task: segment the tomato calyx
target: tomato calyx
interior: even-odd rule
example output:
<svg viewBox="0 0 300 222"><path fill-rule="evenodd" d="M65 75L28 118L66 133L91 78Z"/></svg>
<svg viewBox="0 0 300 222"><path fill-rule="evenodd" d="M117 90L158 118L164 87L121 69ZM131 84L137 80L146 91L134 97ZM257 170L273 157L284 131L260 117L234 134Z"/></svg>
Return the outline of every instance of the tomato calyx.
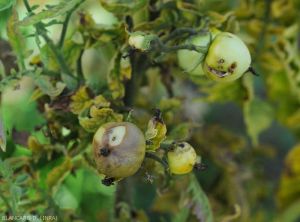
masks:
<svg viewBox="0 0 300 222"><path fill-rule="evenodd" d="M198 171L203 171L207 169L208 168L207 164L201 163L197 163L194 165L194 169Z"/></svg>
<svg viewBox="0 0 300 222"><path fill-rule="evenodd" d="M108 186L114 185L115 179L114 177L106 177L101 181L103 185Z"/></svg>

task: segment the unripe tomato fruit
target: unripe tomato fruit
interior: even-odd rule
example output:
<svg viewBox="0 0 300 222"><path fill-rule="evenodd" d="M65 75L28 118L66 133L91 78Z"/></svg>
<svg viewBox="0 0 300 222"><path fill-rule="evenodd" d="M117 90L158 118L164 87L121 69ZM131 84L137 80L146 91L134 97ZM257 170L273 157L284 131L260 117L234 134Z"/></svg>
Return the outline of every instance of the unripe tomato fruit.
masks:
<svg viewBox="0 0 300 222"><path fill-rule="evenodd" d="M204 53L197 52L192 50L184 49L180 50L178 50L177 54L178 62L179 66L185 71L191 73L189 74L198 75L204 75L204 71L203 70L200 62L201 58L201 56L203 60ZM209 36L207 35L198 35L196 36L191 38L189 43L198 46L205 47L209 42Z"/></svg>
<svg viewBox="0 0 300 222"><path fill-rule="evenodd" d="M203 69L207 76L212 79L218 81L228 82L233 81L237 79L243 75L249 68L251 63L251 57L248 49L244 42L240 38L233 34L227 32L223 32L218 34L212 42L208 50L208 52L203 63Z"/></svg>
<svg viewBox="0 0 300 222"><path fill-rule="evenodd" d="M193 50L183 49L182 50L178 50L177 55L179 67L190 74L201 76L199 75L204 75L204 72L202 68L202 64L201 59L204 60L205 53L198 52ZM216 29L211 29L209 33L196 35L185 41L185 44L191 44L196 46L205 47L208 49L210 43L220 31Z"/></svg>
<svg viewBox="0 0 300 222"><path fill-rule="evenodd" d="M145 139L143 134L139 128L135 125L131 123L127 122L111 122L103 125L98 129L94 136L93 141L93 151L94 157L98 171L103 174L109 177L117 179L127 177L135 174L140 167L142 163L145 156Z"/></svg>
<svg viewBox="0 0 300 222"><path fill-rule="evenodd" d="M136 32L131 33L128 40L128 44L132 47L138 50L142 51L146 51L150 49L151 41L152 41L156 38L155 35L143 33L143 32L138 31Z"/></svg>
<svg viewBox="0 0 300 222"><path fill-rule="evenodd" d="M169 151L167 154L170 172L174 174L185 174L191 172L197 160L197 155L193 147L189 144L185 142L177 144L176 144L173 150Z"/></svg>

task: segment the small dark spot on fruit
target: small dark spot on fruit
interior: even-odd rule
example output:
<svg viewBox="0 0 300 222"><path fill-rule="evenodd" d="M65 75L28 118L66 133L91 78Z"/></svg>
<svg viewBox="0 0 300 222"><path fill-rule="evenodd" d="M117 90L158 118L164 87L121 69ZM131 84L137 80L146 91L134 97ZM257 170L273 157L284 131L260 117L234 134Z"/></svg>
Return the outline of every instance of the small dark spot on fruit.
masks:
<svg viewBox="0 0 300 222"><path fill-rule="evenodd" d="M114 185L115 178L111 177L106 177L101 181L103 185L108 186Z"/></svg>
<svg viewBox="0 0 300 222"><path fill-rule="evenodd" d="M104 147L100 149L99 155L102 156L106 157L110 154L110 150L106 147Z"/></svg>
<svg viewBox="0 0 300 222"><path fill-rule="evenodd" d="M179 143L178 145L179 147L184 148L185 144L183 143Z"/></svg>
<svg viewBox="0 0 300 222"><path fill-rule="evenodd" d="M112 138L112 141L115 141L116 139L116 137L114 135Z"/></svg>
<svg viewBox="0 0 300 222"><path fill-rule="evenodd" d="M223 59L219 59L218 62L220 64L224 63L226 61Z"/></svg>
<svg viewBox="0 0 300 222"><path fill-rule="evenodd" d="M230 67L233 69L235 69L237 65L235 61L234 63L232 63Z"/></svg>

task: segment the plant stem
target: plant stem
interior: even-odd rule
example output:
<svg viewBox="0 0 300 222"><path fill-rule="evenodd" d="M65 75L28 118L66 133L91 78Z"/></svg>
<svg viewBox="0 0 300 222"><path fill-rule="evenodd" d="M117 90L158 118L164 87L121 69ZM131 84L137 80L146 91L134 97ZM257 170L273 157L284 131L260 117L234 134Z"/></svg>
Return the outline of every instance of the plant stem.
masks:
<svg viewBox="0 0 300 222"><path fill-rule="evenodd" d="M7 208L10 212L12 215L13 213L13 212L12 208L9 203L8 199L4 196L2 192L0 192L0 197L4 202Z"/></svg>
<svg viewBox="0 0 300 222"><path fill-rule="evenodd" d="M179 28L177 29L170 33L171 34L167 36L167 37L163 39L163 42L166 43L171 40L185 34L195 35L195 34L199 33L198 31L192 28Z"/></svg>
<svg viewBox="0 0 300 222"><path fill-rule="evenodd" d="M145 157L151 159L152 159L158 162L167 170L168 170L169 166L168 166L167 162L166 162L159 157L153 153L149 152L146 152Z"/></svg>
<svg viewBox="0 0 300 222"><path fill-rule="evenodd" d="M77 4L68 12L64 22L63 25L61 34L60 39L58 45L61 49L63 47L64 41L67 31L68 24L72 14L79 6L83 1L83 0Z"/></svg>
<svg viewBox="0 0 300 222"><path fill-rule="evenodd" d="M84 51L84 50L83 48L80 52L79 56L77 60L77 76L79 80L79 81L83 81L84 78L82 66L82 58Z"/></svg>
<svg viewBox="0 0 300 222"><path fill-rule="evenodd" d="M176 51L182 49L184 49L196 51L202 53L206 53L207 49L207 47L200 47L195 45L189 44L182 44L184 45L170 46L172 47L165 46L161 46L161 51L164 52L171 52Z"/></svg>
<svg viewBox="0 0 300 222"><path fill-rule="evenodd" d="M125 86L125 92L124 103L126 107L130 107L130 108L134 105L135 99L136 94L137 96L137 91L139 87L140 81L140 77L142 76L146 69L147 63L147 59L145 55L143 54L137 54L137 52L133 52L130 56L130 60L132 68L131 79L127 83Z"/></svg>
<svg viewBox="0 0 300 222"><path fill-rule="evenodd" d="M49 47L51 51L52 51L57 62L63 72L64 73L71 77L71 78L76 79L75 76L73 76L71 71L66 63L63 55L59 49L58 49L50 37L47 35L46 30L43 25L44 24L40 22L35 25L34 25L39 35L40 34L42 36L46 43ZM23 0L24 4L26 8L29 13L33 13L32 12L31 8L28 2L28 0Z"/></svg>
<svg viewBox="0 0 300 222"><path fill-rule="evenodd" d="M268 26L270 21L271 7L272 0L265 0L265 11L263 21L264 19L264 23L260 33L258 43L256 49L256 56L260 56L258 55L262 52L260 51L263 50L265 42L265 36L267 29Z"/></svg>

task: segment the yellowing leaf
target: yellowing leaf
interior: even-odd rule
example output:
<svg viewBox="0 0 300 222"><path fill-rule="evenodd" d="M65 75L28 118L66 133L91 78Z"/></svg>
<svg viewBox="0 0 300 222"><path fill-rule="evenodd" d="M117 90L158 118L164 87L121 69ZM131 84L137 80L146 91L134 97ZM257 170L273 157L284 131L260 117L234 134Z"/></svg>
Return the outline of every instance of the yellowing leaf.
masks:
<svg viewBox="0 0 300 222"><path fill-rule="evenodd" d="M127 79L128 81L131 77L132 69L130 62L129 57L125 58L122 58L120 62L121 62L121 73L122 79Z"/></svg>
<svg viewBox="0 0 300 222"><path fill-rule="evenodd" d="M95 97L93 101L93 105L94 103L97 108L108 107L110 106L110 102L105 99L102 95L99 95Z"/></svg>
<svg viewBox="0 0 300 222"><path fill-rule="evenodd" d="M101 4L106 9L113 12L118 14L120 13L124 13L135 12L143 7L145 7L148 1L146 0L113 0L115 1L100 0Z"/></svg>
<svg viewBox="0 0 300 222"><path fill-rule="evenodd" d="M236 82L222 83L216 83L210 86L206 86L200 88L207 96L202 100L209 102L220 102L235 101L240 103L244 98L246 94L245 88L242 85L240 81L234 81Z"/></svg>
<svg viewBox="0 0 300 222"><path fill-rule="evenodd" d="M186 140L190 139L191 134L191 130L198 125L191 123L181 123L176 126L176 127L172 129L168 135L168 140L172 140L181 141L188 141Z"/></svg>
<svg viewBox="0 0 300 222"><path fill-rule="evenodd" d="M148 123L147 131L146 131L145 135L147 143L148 143L146 149L149 150L154 151L159 148L161 143L166 137L167 129L165 124L162 120L158 120L157 117L153 117Z"/></svg>
<svg viewBox="0 0 300 222"><path fill-rule="evenodd" d="M278 198L278 203L281 208L286 208L292 203L300 198L300 162L299 163L300 155L300 145L297 145L291 149L287 155L285 159L285 167L284 171L281 176L279 188L277 196Z"/></svg>
<svg viewBox="0 0 300 222"><path fill-rule="evenodd" d="M175 98L172 98L168 99L161 99L160 102L159 107L163 112L172 110L173 109L179 108L181 105L181 101L179 99Z"/></svg>
<svg viewBox="0 0 300 222"><path fill-rule="evenodd" d="M32 151L33 155L41 155L43 151L43 147L35 137L31 136L28 139L27 144L28 148Z"/></svg>
<svg viewBox="0 0 300 222"><path fill-rule="evenodd" d="M288 173L288 174L293 175L299 175L300 177L300 145L298 145L293 148L293 149L290 150L285 159L285 166L287 167L286 169Z"/></svg>
<svg viewBox="0 0 300 222"><path fill-rule="evenodd" d="M122 121L123 117L123 115L116 113L111 109L109 108L102 108L98 109L96 106L92 106L90 110L90 114L91 118L85 117L80 117L79 120L80 125L86 130L90 132L94 132L103 124L107 122L118 122Z"/></svg>
<svg viewBox="0 0 300 222"><path fill-rule="evenodd" d="M54 168L47 176L46 182L49 189L50 190L59 185L68 174L72 168L73 164L72 165L72 161L70 158L66 157L66 158L62 164Z"/></svg>
<svg viewBox="0 0 300 222"><path fill-rule="evenodd" d="M121 53L117 52L115 55L112 59L110 63L107 79L108 79L108 86L112 94L112 97L115 99L123 98L125 94L125 89L123 81L124 81L124 77L128 77L129 74L123 72L123 76L122 77L121 68Z"/></svg>
<svg viewBox="0 0 300 222"><path fill-rule="evenodd" d="M70 107L71 111L75 114L80 114L92 105L92 100L89 95L87 91L87 87L83 86L71 97L72 103L71 101Z"/></svg>

